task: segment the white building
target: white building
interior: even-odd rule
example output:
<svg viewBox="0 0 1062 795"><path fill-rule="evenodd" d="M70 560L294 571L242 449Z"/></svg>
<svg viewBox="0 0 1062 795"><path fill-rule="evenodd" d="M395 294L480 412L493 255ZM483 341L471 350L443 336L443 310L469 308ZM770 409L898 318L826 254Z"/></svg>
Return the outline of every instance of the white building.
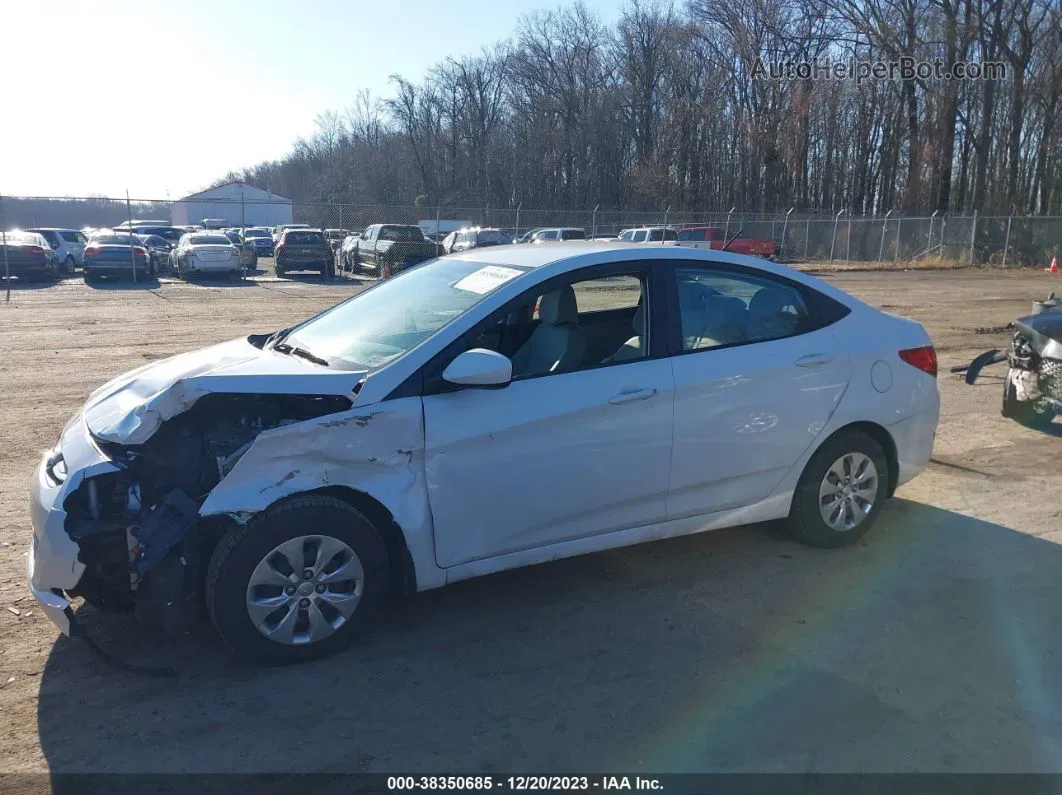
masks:
<svg viewBox="0 0 1062 795"><path fill-rule="evenodd" d="M174 226L183 226L203 223L206 218L212 221L223 221L225 226L243 224L269 227L293 222L292 200L236 180L186 197L171 203L171 218Z"/></svg>

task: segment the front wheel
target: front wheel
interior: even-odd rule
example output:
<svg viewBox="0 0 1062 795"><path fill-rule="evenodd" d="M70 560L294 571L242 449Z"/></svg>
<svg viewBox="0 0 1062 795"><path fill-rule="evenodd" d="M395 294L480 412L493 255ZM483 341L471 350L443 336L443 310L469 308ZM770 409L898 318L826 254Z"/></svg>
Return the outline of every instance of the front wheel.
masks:
<svg viewBox="0 0 1062 795"><path fill-rule="evenodd" d="M76 265L75 259L72 255L68 255L64 261L64 266L63 271L64 275L73 275L75 271Z"/></svg>
<svg viewBox="0 0 1062 795"><path fill-rule="evenodd" d="M1002 408L1001 412L1003 416L1013 419L1021 425L1034 429L1042 429L1050 425L1054 419L1055 413L1050 407L1039 405L1037 401L1018 401L1017 391L1012 379L1011 371L1009 371L1004 381L1004 390Z"/></svg>
<svg viewBox="0 0 1062 795"><path fill-rule="evenodd" d="M306 496L288 499L261 513L245 525L233 528L220 542L211 559L206 580L206 599L211 618L223 640L240 656L252 664L279 665L309 661L333 654L352 643L361 628L380 610L389 589L389 574L386 547L372 523L351 505L332 497Z"/></svg>
<svg viewBox="0 0 1062 795"><path fill-rule="evenodd" d="M888 462L880 444L870 436L858 430L841 431L826 441L809 461L795 491L787 523L790 531L797 540L811 546L831 548L851 544L863 537L875 522L888 492Z"/></svg>

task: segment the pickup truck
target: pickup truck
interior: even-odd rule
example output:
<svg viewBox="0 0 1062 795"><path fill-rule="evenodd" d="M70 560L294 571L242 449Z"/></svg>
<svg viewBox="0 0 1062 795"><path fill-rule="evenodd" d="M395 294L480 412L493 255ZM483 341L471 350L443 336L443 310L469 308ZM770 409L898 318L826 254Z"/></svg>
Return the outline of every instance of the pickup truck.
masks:
<svg viewBox="0 0 1062 795"><path fill-rule="evenodd" d="M439 244L426 239L420 227L416 225L382 224L375 224L366 228L356 243L356 249L351 252L351 270L356 272L366 267L375 269L382 278L424 261L442 255L442 249Z"/></svg>
<svg viewBox="0 0 1062 795"><path fill-rule="evenodd" d="M721 249L726 242L726 237L723 229L717 227L701 226L681 227L677 234L678 245L695 248ZM766 240L744 239L739 237L732 242L726 250L735 253L756 256L773 260L780 256L781 250L774 240Z"/></svg>

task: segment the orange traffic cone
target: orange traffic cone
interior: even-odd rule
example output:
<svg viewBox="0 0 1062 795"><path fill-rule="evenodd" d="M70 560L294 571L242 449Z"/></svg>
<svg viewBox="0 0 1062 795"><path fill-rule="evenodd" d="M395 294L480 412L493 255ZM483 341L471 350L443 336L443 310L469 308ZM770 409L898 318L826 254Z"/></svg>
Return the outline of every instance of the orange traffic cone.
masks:
<svg viewBox="0 0 1062 795"><path fill-rule="evenodd" d="M1059 273L1059 269L1057 261L1057 256L1053 256L1050 267L1046 270L1049 272L1055 274Z"/></svg>

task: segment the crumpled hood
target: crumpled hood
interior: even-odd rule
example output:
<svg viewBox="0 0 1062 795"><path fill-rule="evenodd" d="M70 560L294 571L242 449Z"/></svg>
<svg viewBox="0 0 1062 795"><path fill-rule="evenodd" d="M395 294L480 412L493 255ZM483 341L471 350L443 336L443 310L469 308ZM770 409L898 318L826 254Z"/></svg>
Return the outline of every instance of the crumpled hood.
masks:
<svg viewBox="0 0 1062 795"><path fill-rule="evenodd" d="M1062 359L1062 310L1054 310L1019 318L1014 322L1017 329L1025 335L1034 351L1043 358Z"/></svg>
<svg viewBox="0 0 1062 795"><path fill-rule="evenodd" d="M296 357L256 348L244 337L207 348L182 354L145 365L116 378L92 392L83 410L87 428L101 440L133 445L145 443L163 422L186 411L203 395L215 393L333 395L354 396L353 391L365 372L329 369Z"/></svg>

